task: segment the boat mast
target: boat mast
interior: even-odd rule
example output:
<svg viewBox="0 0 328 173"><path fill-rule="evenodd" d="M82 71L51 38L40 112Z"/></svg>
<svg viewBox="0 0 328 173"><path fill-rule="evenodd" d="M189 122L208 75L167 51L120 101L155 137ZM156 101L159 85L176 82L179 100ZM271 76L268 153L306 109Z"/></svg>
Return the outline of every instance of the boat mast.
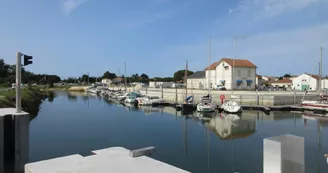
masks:
<svg viewBox="0 0 328 173"><path fill-rule="evenodd" d="M319 94L321 94L322 90L322 85L321 87L322 83L322 65L323 57L322 56L323 46L321 46L320 49L321 53L320 51L320 60L319 75Z"/></svg>
<svg viewBox="0 0 328 173"><path fill-rule="evenodd" d="M210 65L211 57L211 37L209 37L209 53L208 57L209 55L208 60L208 66L209 64L208 68L209 72L208 87L208 93L210 96L211 89L210 91L211 85L210 87L211 83L211 71L210 67L211 63Z"/></svg>
<svg viewBox="0 0 328 173"><path fill-rule="evenodd" d="M188 68L188 63L186 59L186 66L184 79L185 85L186 90L185 88L186 98L188 97L187 90L187 82Z"/></svg>
<svg viewBox="0 0 328 173"><path fill-rule="evenodd" d="M125 82L125 91L127 91L127 82L126 69L126 61L125 64L125 72L124 76Z"/></svg>

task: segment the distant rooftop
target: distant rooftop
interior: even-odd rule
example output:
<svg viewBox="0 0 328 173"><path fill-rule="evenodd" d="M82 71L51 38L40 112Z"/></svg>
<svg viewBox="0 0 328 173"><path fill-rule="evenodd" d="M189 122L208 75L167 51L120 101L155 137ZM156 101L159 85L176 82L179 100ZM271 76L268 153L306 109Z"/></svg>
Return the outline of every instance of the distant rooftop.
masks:
<svg viewBox="0 0 328 173"><path fill-rule="evenodd" d="M194 79L201 78L205 78L205 71L196 71L195 73L189 76L188 75L188 79Z"/></svg>

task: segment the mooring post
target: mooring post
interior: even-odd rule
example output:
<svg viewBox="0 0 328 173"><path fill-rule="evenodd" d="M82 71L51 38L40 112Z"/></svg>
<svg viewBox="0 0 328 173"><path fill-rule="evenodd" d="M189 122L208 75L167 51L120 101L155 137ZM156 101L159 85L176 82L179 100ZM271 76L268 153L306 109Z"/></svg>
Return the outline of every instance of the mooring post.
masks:
<svg viewBox="0 0 328 173"><path fill-rule="evenodd" d="M258 89L256 89L256 105L259 105L259 98Z"/></svg>
<svg viewBox="0 0 328 173"><path fill-rule="evenodd" d="M163 100L163 86L161 86L161 97Z"/></svg>
<svg viewBox="0 0 328 173"><path fill-rule="evenodd" d="M175 101L177 104L178 100L177 87L176 88L175 86Z"/></svg>
<svg viewBox="0 0 328 173"><path fill-rule="evenodd" d="M29 157L29 122L30 118L28 113L24 112L16 113L16 109L12 108L4 108L0 110L0 173L14 172L17 173L23 173L25 164L27 164Z"/></svg>
<svg viewBox="0 0 328 173"><path fill-rule="evenodd" d="M293 103L295 106L296 102L296 91L294 87L294 96Z"/></svg>

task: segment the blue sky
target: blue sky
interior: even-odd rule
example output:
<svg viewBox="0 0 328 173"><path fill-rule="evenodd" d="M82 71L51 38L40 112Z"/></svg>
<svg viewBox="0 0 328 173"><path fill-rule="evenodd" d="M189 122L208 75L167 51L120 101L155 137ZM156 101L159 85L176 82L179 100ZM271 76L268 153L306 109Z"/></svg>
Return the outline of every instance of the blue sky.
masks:
<svg viewBox="0 0 328 173"><path fill-rule="evenodd" d="M0 57L9 63L15 63L15 55L17 51L34 56L34 64L26 68L37 73L53 73L63 77L76 77L88 72L92 75L101 75L108 70L112 72L124 72L124 62L127 62L127 74L138 73L147 73L150 77L161 76L172 76L175 71L185 67L185 60L189 61L189 69L195 71L204 69L208 63L208 37L212 36L212 62L224 57L235 57L248 59L258 66L257 73L263 75L281 75L286 73L299 74L303 72L317 73L320 54L320 45L324 45L324 67L328 67L328 0L105 0L0 0ZM237 36L237 49L234 53L233 38ZM328 69L324 68L324 74L328 74Z"/></svg>

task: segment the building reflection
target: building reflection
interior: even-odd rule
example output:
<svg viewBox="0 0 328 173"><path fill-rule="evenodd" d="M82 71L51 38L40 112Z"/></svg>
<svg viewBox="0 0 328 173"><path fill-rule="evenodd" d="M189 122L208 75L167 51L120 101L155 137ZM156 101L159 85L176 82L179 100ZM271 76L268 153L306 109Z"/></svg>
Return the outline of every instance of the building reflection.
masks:
<svg viewBox="0 0 328 173"><path fill-rule="evenodd" d="M249 136L250 136L256 132L256 123L255 119L245 119L235 114L231 114L221 113L211 118L206 124L205 122L205 126L209 127L214 133L222 139L224 140L228 140L241 138L245 138Z"/></svg>

